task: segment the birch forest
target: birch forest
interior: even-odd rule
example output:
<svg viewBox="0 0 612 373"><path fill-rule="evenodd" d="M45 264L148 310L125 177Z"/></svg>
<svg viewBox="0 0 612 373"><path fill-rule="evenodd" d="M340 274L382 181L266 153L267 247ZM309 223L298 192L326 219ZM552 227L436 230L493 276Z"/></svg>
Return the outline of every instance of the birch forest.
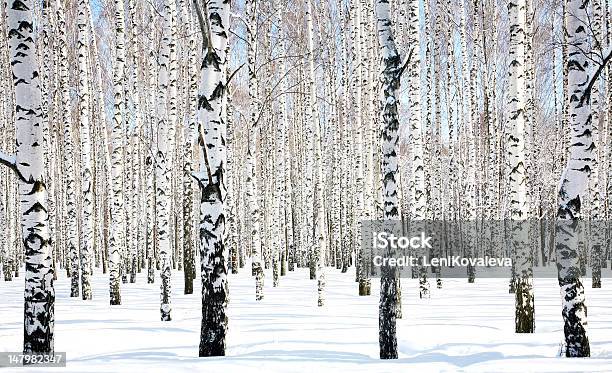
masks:
<svg viewBox="0 0 612 373"><path fill-rule="evenodd" d="M502 371L605 371L612 362L612 285L612 229L606 224L612 217L612 0L3 0L0 11L0 368L13 366L12 354L45 357L65 353L62 371L172 371L309 372ZM364 228L372 221L407 224L420 231L433 221L443 227L442 248L414 248L416 257L510 258L511 264L494 277L476 263L428 266L422 259L409 269L378 263ZM460 278L448 275L459 266Z"/></svg>

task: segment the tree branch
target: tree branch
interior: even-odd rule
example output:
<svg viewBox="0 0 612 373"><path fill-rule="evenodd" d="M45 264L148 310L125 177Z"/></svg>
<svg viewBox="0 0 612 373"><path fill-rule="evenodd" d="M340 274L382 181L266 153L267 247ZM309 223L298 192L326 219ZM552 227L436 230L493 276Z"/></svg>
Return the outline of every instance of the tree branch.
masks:
<svg viewBox="0 0 612 373"><path fill-rule="evenodd" d="M210 38L210 28L208 24L208 20L207 15L208 14L204 15L200 6L199 0L193 0L193 1L198 19L203 40L203 44L209 48L212 49Z"/></svg>
<svg viewBox="0 0 612 373"><path fill-rule="evenodd" d="M16 157L11 155L8 155L0 151L0 164L3 164L7 166L14 171L21 180L25 180L25 179L18 169L17 166L16 161Z"/></svg>
<svg viewBox="0 0 612 373"><path fill-rule="evenodd" d="M226 86L228 86L232 79L235 75L245 64L243 62L238 68L234 70L227 80L226 82Z"/></svg>
<svg viewBox="0 0 612 373"><path fill-rule="evenodd" d="M410 62L414 49L415 48L411 48L402 66L398 71L397 75L397 79L400 79L407 66Z"/></svg>
<svg viewBox="0 0 612 373"><path fill-rule="evenodd" d="M15 156L10 156L1 152L0 153L0 163L4 164L11 168L15 169L16 167L16 160Z"/></svg>
<svg viewBox="0 0 612 373"><path fill-rule="evenodd" d="M595 84L608 63L612 58L612 48L609 48L607 55L602 61L597 69L591 78L591 79L582 96L581 96L579 105L583 105L586 99L588 99L590 103L590 97L592 89Z"/></svg>

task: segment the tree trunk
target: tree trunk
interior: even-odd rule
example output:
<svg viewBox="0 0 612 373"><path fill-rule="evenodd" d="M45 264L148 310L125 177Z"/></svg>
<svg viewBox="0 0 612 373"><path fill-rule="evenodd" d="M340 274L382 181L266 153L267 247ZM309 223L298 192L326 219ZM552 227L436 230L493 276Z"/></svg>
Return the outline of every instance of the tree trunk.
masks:
<svg viewBox="0 0 612 373"><path fill-rule="evenodd" d="M592 129L589 97L584 90L590 79L588 58L583 53L587 46L587 35L584 23L588 22L587 7L588 3L581 0L568 0L565 18L568 43L567 70L568 98L567 106L569 126L571 130L570 153L560 184L557 200L558 204L556 232L556 250L558 277L561 293L565 340L565 353L567 357L590 357L590 348L587 332L587 310L584 291L580 273L578 244L580 223L582 216L581 206L586 196L588 179L590 175L593 143L591 133Z"/></svg>
<svg viewBox="0 0 612 373"><path fill-rule="evenodd" d="M227 41L230 18L230 3L216 0L206 2L208 21L211 33L210 39L206 40L201 71L202 77L199 92L198 114L200 119L199 142L201 153L201 167L197 177L201 191L200 218L200 250L202 289L202 319L199 352L199 357L214 356L224 356L226 347L227 321L226 311L228 299L226 251L224 244L225 232L225 199L224 170L226 158L225 138L226 130L225 126L227 95L226 85Z"/></svg>
<svg viewBox="0 0 612 373"><path fill-rule="evenodd" d="M394 221L400 221L398 186L397 182L399 154L399 120L397 107L398 103L398 91L401 77L400 60L393 37L389 3L384 0L377 0L376 5L377 28L382 60L382 92L381 96L382 110L382 124L381 132L382 152L381 165L384 208L383 212L384 220L390 223ZM397 279L394 267L384 266L382 270L379 310L379 343L381 359L398 359L396 328Z"/></svg>
<svg viewBox="0 0 612 373"><path fill-rule="evenodd" d="M510 1L508 8L510 23L510 54L511 58L508 69L509 73L509 131L508 142L510 169L509 180L512 247L516 274L515 291L515 332L520 333L533 333L535 328L534 313L533 274L533 262L528 236L529 224L526 220L528 216L526 156L525 135L527 131L526 126L530 123L526 119L527 92L526 71L527 64L525 32L526 26L526 1L522 0Z"/></svg>
<svg viewBox="0 0 612 373"><path fill-rule="evenodd" d="M90 103L88 59L89 35L89 1L80 0L78 6L77 27L78 31L77 50L78 55L79 91L79 114L81 149L81 168L82 174L81 178L82 188L82 226L81 255L80 261L81 269L82 300L91 300L92 296L90 277L92 273L91 264L91 257L93 249L93 197L92 153L89 118L90 117L89 108Z"/></svg>
<svg viewBox="0 0 612 373"><path fill-rule="evenodd" d="M23 353L54 354L54 310L55 294L53 284L52 249L49 239L47 193L44 177L44 145L42 102L34 32L34 2L30 0L11 0L6 3L8 40L12 75L14 88L14 107L16 135L16 156L10 157L0 153L0 162L12 168L17 173L24 249L25 269L24 316L24 338Z"/></svg>
<svg viewBox="0 0 612 373"><path fill-rule="evenodd" d="M111 206L111 221L109 239L109 268L110 290L110 305L121 305L120 284L121 252L125 242L125 215L123 189L124 153L124 120L125 110L124 89L125 57L124 2L120 0L115 0L115 35L116 39L115 46L115 62L113 68L114 106L114 115L111 135L112 141L111 166L112 191Z"/></svg>

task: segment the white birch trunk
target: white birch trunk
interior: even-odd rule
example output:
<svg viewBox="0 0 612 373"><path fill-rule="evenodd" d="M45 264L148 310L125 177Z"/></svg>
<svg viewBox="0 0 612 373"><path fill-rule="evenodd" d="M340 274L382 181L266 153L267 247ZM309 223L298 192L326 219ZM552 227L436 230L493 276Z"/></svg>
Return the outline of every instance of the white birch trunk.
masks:
<svg viewBox="0 0 612 373"><path fill-rule="evenodd" d="M257 148L257 140L258 124L260 107L257 94L257 81L255 61L257 30L257 4L256 0L247 0L246 6L247 16L248 50L249 88L250 108L249 138L246 165L246 194L248 198L248 204L251 217L252 257L252 270L255 277L256 296L256 300L262 300L264 296L263 290L264 280L264 275L262 261L262 246L260 232L260 219L259 204L258 200L259 196L256 174Z"/></svg>
<svg viewBox="0 0 612 373"><path fill-rule="evenodd" d="M112 188L111 209L110 213L111 219L109 239L109 270L110 292L110 305L121 305L120 284L121 251L125 244L125 214L123 188L124 166L124 130L125 102L124 98L125 62L125 31L124 2L120 0L115 0L115 58L113 68L114 104L114 115L111 136L112 147L111 158L111 170Z"/></svg>
<svg viewBox="0 0 612 373"><path fill-rule="evenodd" d="M65 184L66 212L67 216L66 223L66 240L67 248L70 258L71 297L79 297L79 253L77 215L77 205L74 174L74 144L72 130L72 108L70 94L68 59L65 16L65 11L60 1L58 0L56 6L56 12L58 21L59 43L59 69L64 129L64 163L65 171L64 176Z"/></svg>
<svg viewBox="0 0 612 373"><path fill-rule="evenodd" d="M528 89L527 91L526 72L527 65L525 32L526 28L526 0L516 0L509 3L508 8L510 24L510 58L508 70L509 78L509 108L508 119L509 133L507 146L510 165L509 181L512 246L516 274L515 291L515 332L520 333L533 333L535 328L534 311L533 276L531 249L528 239L528 217L527 186L525 137L527 121L525 121Z"/></svg>
<svg viewBox="0 0 612 373"><path fill-rule="evenodd" d="M401 218L400 212L398 188L399 140L398 92L401 74L400 67L400 57L395 46L392 29L389 3L384 0L377 0L376 5L377 28L379 44L382 60L382 91L380 97L382 105L381 137L382 147L381 169L382 177L384 213L383 218L387 223L399 222ZM383 266L381 276L381 284L379 308L379 350L381 359L398 359L396 327L397 279L394 268L389 266Z"/></svg>
<svg viewBox="0 0 612 373"><path fill-rule="evenodd" d="M79 0L78 7L77 25L78 35L77 39L79 102L79 114L81 149L81 173L82 213L82 223L81 228L82 232L81 253L80 262L81 268L82 300L91 300L92 296L90 277L92 273L91 264L91 257L93 253L93 197L92 152L89 120L90 116L89 108L90 104L88 59L89 35L89 2L85 0Z"/></svg>
<svg viewBox="0 0 612 373"><path fill-rule="evenodd" d="M230 3L217 0L212 0L206 3L210 34L204 48L199 93L198 114L200 119L199 142L201 153L201 171L196 175L201 191L200 216L200 251L202 286L202 320L199 351L199 357L214 356L224 356L226 347L227 321L226 311L228 299L226 252L224 244L225 228L225 195L226 191L224 177L226 156L225 137L227 132L225 128L227 91L226 86L227 42L230 17Z"/></svg>
<svg viewBox="0 0 612 373"><path fill-rule="evenodd" d="M587 45L587 33L584 25L588 18L585 2L580 0L568 0L565 18L568 42L567 69L568 99L567 106L569 126L571 131L570 154L559 184L556 235L556 254L558 274L562 303L562 314L564 322L565 344L565 356L570 357L590 357L590 346L587 334L587 310L583 284L580 275L578 248L579 223L584 213L581 208L587 193L587 186L592 166L593 148L590 101L584 90L590 79L588 58L583 53Z"/></svg>
<svg viewBox="0 0 612 373"><path fill-rule="evenodd" d="M17 175L20 200L21 225L23 237L25 268L24 317L24 354L54 354L54 310L55 294L53 284L52 257L48 224L47 191L44 176L44 160L41 93L34 35L34 17L33 10L34 2L29 0L9 0L6 5L8 39L14 95L14 105L16 140L16 153L14 157L0 153L0 162L12 168Z"/></svg>
<svg viewBox="0 0 612 373"><path fill-rule="evenodd" d="M170 176L169 163L171 158L168 138L172 136L172 127L168 128L167 96L170 80L169 71L172 31L172 9L170 4L173 0L165 0L164 5L164 14L162 37L159 59L158 74L157 131L156 178L156 210L157 234L159 249L159 256L161 267L161 304L160 309L162 321L171 321L170 295L171 291L171 264L172 256L170 238L170 205L171 201L170 190Z"/></svg>

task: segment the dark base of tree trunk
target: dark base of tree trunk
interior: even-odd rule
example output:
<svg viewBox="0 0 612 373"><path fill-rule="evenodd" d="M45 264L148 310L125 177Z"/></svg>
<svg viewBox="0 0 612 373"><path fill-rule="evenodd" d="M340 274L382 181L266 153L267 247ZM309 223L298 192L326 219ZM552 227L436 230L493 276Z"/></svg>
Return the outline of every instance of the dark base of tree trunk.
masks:
<svg viewBox="0 0 612 373"><path fill-rule="evenodd" d="M230 246L234 247L230 250L230 257L231 259L229 263L231 268L231 273L233 274L237 274L239 266L238 251L235 244ZM188 266L188 265L185 261L184 266L187 270Z"/></svg>
<svg viewBox="0 0 612 373"><path fill-rule="evenodd" d="M475 283L475 269L473 266L469 265L468 265L467 269L468 279L468 283Z"/></svg>
<svg viewBox="0 0 612 373"><path fill-rule="evenodd" d="M187 272L185 272L186 277L185 275L184 290L184 294L193 294L193 279L188 276L187 277Z"/></svg>
<svg viewBox="0 0 612 373"><path fill-rule="evenodd" d="M509 294L514 294L516 290L516 283L514 278L511 278L509 285Z"/></svg>
<svg viewBox="0 0 612 373"><path fill-rule="evenodd" d="M380 359L398 359L396 329L396 295L396 279L392 275L388 277L383 275L381 282L381 287L379 309L379 353Z"/></svg>
<svg viewBox="0 0 612 373"><path fill-rule="evenodd" d="M572 347L566 346L565 356L569 358L573 358L590 357L590 344L588 339L585 335L581 342L581 345L574 344Z"/></svg>
<svg viewBox="0 0 612 373"><path fill-rule="evenodd" d="M515 333L533 333L535 330L534 307L533 287L529 281L518 280L516 284L515 297Z"/></svg>
<svg viewBox="0 0 612 373"><path fill-rule="evenodd" d="M426 271L427 270L423 271L424 266L420 271L421 271L421 275L419 278L419 295L421 299L426 299L430 298L430 286L426 275Z"/></svg>
<svg viewBox="0 0 612 373"><path fill-rule="evenodd" d="M7 260L3 263L3 267L4 279L6 281L12 281L12 270L11 261Z"/></svg>
<svg viewBox="0 0 612 373"><path fill-rule="evenodd" d="M89 291L85 291L85 289L82 294L82 300L92 300L92 293L90 288Z"/></svg>
<svg viewBox="0 0 612 373"><path fill-rule="evenodd" d="M225 356L225 352L223 347L223 350L220 346L216 348L207 348L203 350L200 347L199 356L200 357L208 357Z"/></svg>
<svg viewBox="0 0 612 373"><path fill-rule="evenodd" d="M601 262L594 260L592 266L592 288L601 288Z"/></svg>
<svg viewBox="0 0 612 373"><path fill-rule="evenodd" d="M256 291L256 300L259 301L263 299L264 298L263 289L263 284L264 272L260 265L256 264L254 264L254 268L253 269L255 273Z"/></svg>
<svg viewBox="0 0 612 373"><path fill-rule="evenodd" d="M121 297L119 293L115 293L117 294L111 294L110 301L110 305L121 305Z"/></svg>
<svg viewBox="0 0 612 373"><path fill-rule="evenodd" d="M288 265L287 261L287 257L284 251L281 257L281 266L280 275L282 276L286 276L287 272L287 265Z"/></svg>
<svg viewBox="0 0 612 373"><path fill-rule="evenodd" d="M293 245L289 245L289 251L287 255L287 266L288 271L294 271L295 269L295 255Z"/></svg>
<svg viewBox="0 0 612 373"><path fill-rule="evenodd" d="M367 296L371 295L371 283L370 279L362 279L360 280L359 281L359 296Z"/></svg>
<svg viewBox="0 0 612 373"><path fill-rule="evenodd" d="M130 283L135 283L136 281L136 274L138 271L138 261L136 257L132 258L130 270Z"/></svg>
<svg viewBox="0 0 612 373"><path fill-rule="evenodd" d="M396 311L396 319L402 319L403 317L402 304L402 298L401 279L398 277L396 277L396 305L395 303Z"/></svg>
<svg viewBox="0 0 612 373"><path fill-rule="evenodd" d="M171 281L170 274L171 272L167 269L161 272L161 303L160 307L161 321L171 321L171 314L170 297L171 293L170 286Z"/></svg>
<svg viewBox="0 0 612 373"><path fill-rule="evenodd" d="M205 300L203 300L202 313L202 319L200 340L199 349L199 357L225 356L227 325L227 319L225 306L222 304L210 304Z"/></svg>
<svg viewBox="0 0 612 373"><path fill-rule="evenodd" d="M152 258L148 258L147 268L148 268L147 278L147 282L150 283L154 283L155 273L153 267L153 260Z"/></svg>
<svg viewBox="0 0 612 373"><path fill-rule="evenodd" d="M567 280L566 286L562 286L562 295L565 305L562 311L564 323L564 330L566 350L566 357L590 357L590 345L586 330L586 319L582 319L581 315L587 315L587 309L586 305L583 301L576 299L579 295L584 293L583 283L579 279Z"/></svg>
<svg viewBox="0 0 612 373"><path fill-rule="evenodd" d="M274 259L273 260L272 266L273 276L273 287L278 287L279 283L280 271L280 266L279 262L276 258Z"/></svg>
<svg viewBox="0 0 612 373"><path fill-rule="evenodd" d="M30 301L26 300L24 303L24 314L25 316L24 325L32 327L37 324L45 326L43 328L38 327L28 334L28 329L24 326L24 346L23 350L24 354L52 354L54 351L54 336L53 332L54 316L54 298L49 299L42 301Z"/></svg>

